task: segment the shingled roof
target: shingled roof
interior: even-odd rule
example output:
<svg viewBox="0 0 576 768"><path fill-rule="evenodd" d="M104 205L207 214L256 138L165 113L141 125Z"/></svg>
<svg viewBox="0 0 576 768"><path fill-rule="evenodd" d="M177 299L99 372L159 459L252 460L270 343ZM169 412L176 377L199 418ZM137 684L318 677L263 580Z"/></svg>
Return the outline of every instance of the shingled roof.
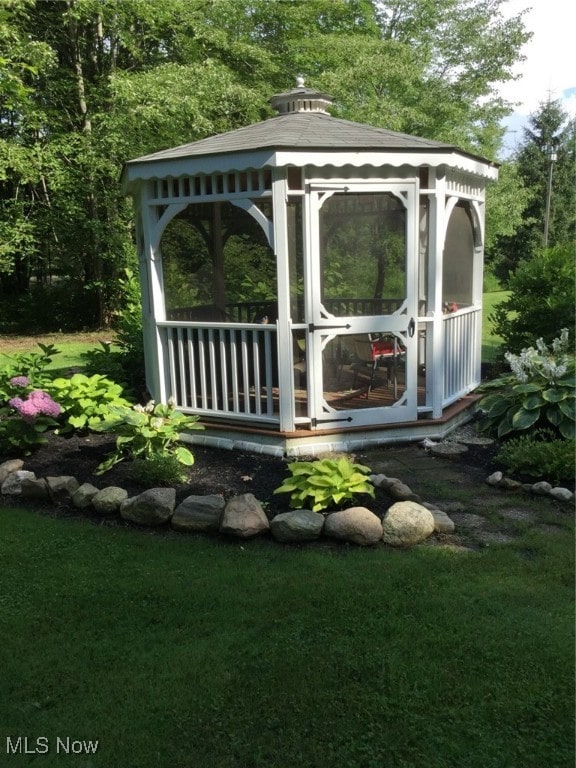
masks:
<svg viewBox="0 0 576 768"><path fill-rule="evenodd" d="M272 153L276 151L334 153L404 153L455 154L491 165L485 158L460 150L457 146L332 117L325 109L333 102L330 96L322 92L305 87L303 77L298 77L296 88L272 97L269 101L279 114L264 121L231 131L140 157L127 162L128 166L213 157L222 157L265 150Z"/></svg>
<svg viewBox="0 0 576 768"><path fill-rule="evenodd" d="M465 152L452 145L341 119L335 118L324 112L295 112L276 116L255 124L134 159L130 163L140 163L191 157L218 155L263 149L278 150L335 150L353 151L357 150L390 151L416 151L437 152L456 151L471 157L478 157Z"/></svg>

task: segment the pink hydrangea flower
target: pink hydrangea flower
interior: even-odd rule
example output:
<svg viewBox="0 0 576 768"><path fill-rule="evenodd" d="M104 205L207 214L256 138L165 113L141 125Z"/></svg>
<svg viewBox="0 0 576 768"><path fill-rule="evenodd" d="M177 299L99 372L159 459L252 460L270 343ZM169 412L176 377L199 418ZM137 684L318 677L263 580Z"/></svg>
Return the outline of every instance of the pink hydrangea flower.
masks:
<svg viewBox="0 0 576 768"><path fill-rule="evenodd" d="M39 414L55 418L59 416L62 410L60 405L53 400L49 394L41 390L33 390L25 401L20 398L12 398L9 403L22 417L26 422L33 422Z"/></svg>
<svg viewBox="0 0 576 768"><path fill-rule="evenodd" d="M18 387L26 387L30 385L30 381L28 377L24 376L15 376L9 380L10 385Z"/></svg>

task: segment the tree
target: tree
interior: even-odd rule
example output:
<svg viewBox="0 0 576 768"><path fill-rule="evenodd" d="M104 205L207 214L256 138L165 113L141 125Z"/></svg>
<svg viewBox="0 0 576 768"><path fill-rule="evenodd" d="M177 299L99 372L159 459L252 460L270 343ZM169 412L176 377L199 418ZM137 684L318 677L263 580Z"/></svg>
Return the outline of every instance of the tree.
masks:
<svg viewBox="0 0 576 768"><path fill-rule="evenodd" d="M574 204L574 186L573 171L576 160L576 122L567 120L568 116L563 110L559 101L549 101L542 104L538 111L530 116L528 127L524 129L524 141L514 159L518 175L528 195L522 214L522 223L514 233L501 232L494 242L491 254L497 276L505 283L522 260L529 260L544 245L544 226L550 174L552 170L551 207L548 244L552 246L559 244L574 244L576 240L576 212ZM557 160L551 169L547 147L556 147Z"/></svg>
<svg viewBox="0 0 576 768"><path fill-rule="evenodd" d="M335 115L449 142L493 157L500 137L499 119L507 107L495 97L495 84L507 78L526 38L521 14L505 21L499 12L502 0L216 0L5 0L0 13L0 303L4 312L13 313L12 296L35 312L50 305L54 327L107 324L120 297L117 277L134 263L130 203L120 194L120 167L130 158L253 122L272 114L267 100L273 93L293 86L295 74L305 73L309 84L326 90L336 98ZM40 291L51 290L50 297L31 299L33 276ZM55 291L60 290L63 300L57 307Z"/></svg>
<svg viewBox="0 0 576 768"><path fill-rule="evenodd" d="M574 306L576 302L575 283L576 274L573 249L565 244L559 244L551 248L538 250L530 259L522 260L509 280L510 296L503 302L496 305L492 319L495 333L504 339L504 346L508 351L517 352L529 346L533 346L538 338L542 338L548 344L560 335L561 328L568 328L572 339L575 328Z"/></svg>

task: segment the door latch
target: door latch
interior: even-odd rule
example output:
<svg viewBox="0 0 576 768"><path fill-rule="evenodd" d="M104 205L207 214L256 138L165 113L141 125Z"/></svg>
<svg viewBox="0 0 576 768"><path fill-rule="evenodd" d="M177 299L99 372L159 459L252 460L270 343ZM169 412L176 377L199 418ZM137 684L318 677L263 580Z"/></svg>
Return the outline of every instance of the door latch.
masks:
<svg viewBox="0 0 576 768"><path fill-rule="evenodd" d="M408 325L408 334L411 339L414 336L416 323L415 322L414 318L411 318L411 319Z"/></svg>

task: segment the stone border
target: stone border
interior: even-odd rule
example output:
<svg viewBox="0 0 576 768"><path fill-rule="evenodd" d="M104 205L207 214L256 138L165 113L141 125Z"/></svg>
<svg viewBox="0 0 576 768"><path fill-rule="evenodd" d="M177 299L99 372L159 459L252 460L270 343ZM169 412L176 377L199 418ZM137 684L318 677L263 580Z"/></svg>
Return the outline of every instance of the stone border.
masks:
<svg viewBox="0 0 576 768"><path fill-rule="evenodd" d="M535 483L522 483L511 478L504 476L501 471L496 471L486 478L486 483L491 486L500 488L506 490L523 491L531 495L544 496L548 496L560 502L567 503L571 503L574 498L574 494L568 489L560 486L554 487L548 482L544 481L540 481Z"/></svg>
<svg viewBox="0 0 576 768"><path fill-rule="evenodd" d="M0 464L0 492L3 496L34 501L43 500L56 504L69 503L81 510L89 509L105 518L116 515L133 524L149 527L169 525L175 531L193 533L210 533L247 539L269 532L274 540L281 543L299 543L316 540L322 536L363 546L375 545L381 542L397 547L408 547L420 543L434 533L451 534L456 528L447 514L432 504L425 503L401 480L383 475L373 475L369 478L376 488L381 488L394 500L382 519L365 507L355 507L323 514L304 509L281 513L269 520L260 501L251 493L241 494L226 501L222 495L188 496L177 506L175 488L151 488L131 498L125 489L113 485L100 489L89 483L79 484L74 476L37 478L33 472L25 470L23 460L10 460Z"/></svg>

